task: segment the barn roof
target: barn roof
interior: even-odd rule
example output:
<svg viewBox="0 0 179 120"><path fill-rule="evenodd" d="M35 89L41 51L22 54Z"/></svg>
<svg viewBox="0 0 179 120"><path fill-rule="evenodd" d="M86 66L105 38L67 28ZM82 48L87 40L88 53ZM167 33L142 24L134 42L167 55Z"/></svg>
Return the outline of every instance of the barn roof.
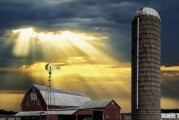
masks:
<svg viewBox="0 0 179 120"><path fill-rule="evenodd" d="M51 91L51 104L50 104L47 102L48 94L49 87L37 85L35 84L31 85L33 86L39 90L46 103L46 104L50 105L59 106L81 106L85 101L89 101L91 100L88 96L83 93L69 91L60 89L56 89L52 88L50 89Z"/></svg>
<svg viewBox="0 0 179 120"><path fill-rule="evenodd" d="M77 111L79 110L61 110L59 111L55 110L53 111L46 111L45 110L44 115L52 114L65 115L72 115Z"/></svg>
<svg viewBox="0 0 179 120"><path fill-rule="evenodd" d="M24 112L19 112L13 116L37 116L44 113L44 111L22 111Z"/></svg>
<svg viewBox="0 0 179 120"><path fill-rule="evenodd" d="M107 106L107 105L113 101L114 100L105 100L101 101L87 101L83 103L83 104L79 107L83 109L84 108L103 108Z"/></svg>
<svg viewBox="0 0 179 120"><path fill-rule="evenodd" d="M83 96L89 97L83 93L70 91L66 90L64 90L57 88L51 88L51 91L56 93L60 93L72 95ZM47 91L49 88L48 87L35 84L32 85L34 86L38 89L42 91Z"/></svg>
<svg viewBox="0 0 179 120"><path fill-rule="evenodd" d="M53 110L49 111L27 111L19 112L13 116L32 116L47 115L51 114L54 115L52 114L65 115L70 115L74 114L77 110Z"/></svg>

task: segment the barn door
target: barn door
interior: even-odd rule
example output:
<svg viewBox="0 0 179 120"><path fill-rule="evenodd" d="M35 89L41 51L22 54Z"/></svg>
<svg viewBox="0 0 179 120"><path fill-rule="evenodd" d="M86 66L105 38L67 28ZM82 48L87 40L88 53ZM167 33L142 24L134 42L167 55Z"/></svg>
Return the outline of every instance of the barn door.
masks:
<svg viewBox="0 0 179 120"><path fill-rule="evenodd" d="M93 120L103 120L103 112L101 111L93 111Z"/></svg>

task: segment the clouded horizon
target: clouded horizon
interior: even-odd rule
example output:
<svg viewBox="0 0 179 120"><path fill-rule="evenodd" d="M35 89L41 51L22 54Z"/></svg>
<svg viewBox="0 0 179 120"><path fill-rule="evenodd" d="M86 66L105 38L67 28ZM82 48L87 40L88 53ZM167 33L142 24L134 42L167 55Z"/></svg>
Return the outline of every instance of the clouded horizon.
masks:
<svg viewBox="0 0 179 120"><path fill-rule="evenodd" d="M177 92L179 81L179 56L176 54L179 49L178 45L179 43L177 34L179 22L179 18L177 15L179 10L178 6L179 2L176 0L171 1L153 0L147 1L113 0L29 0L23 1L25 0L1 0L0 3L0 85L0 108L16 110L20 110L20 103L24 93L30 86L32 84L36 84L47 85L47 81L48 75L43 66L48 62L55 66L60 66L62 70L54 72L52 86L75 91L83 92L95 100L110 99L115 99L122 108L124 112L130 112L130 86L131 77L130 73L131 69L131 22L133 14L142 7L151 7L159 12L161 19L161 35L162 83L162 93L161 104L162 108L178 108L179 95ZM17 100L11 102L10 98Z"/></svg>

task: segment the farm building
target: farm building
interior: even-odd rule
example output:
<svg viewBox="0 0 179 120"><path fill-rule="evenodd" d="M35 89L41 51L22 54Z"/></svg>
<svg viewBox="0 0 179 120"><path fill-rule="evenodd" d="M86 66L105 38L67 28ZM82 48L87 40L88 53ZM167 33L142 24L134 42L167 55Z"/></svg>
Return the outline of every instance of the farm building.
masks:
<svg viewBox="0 0 179 120"><path fill-rule="evenodd" d="M33 84L30 88L26 93L23 99L21 104L22 110L23 111L18 113L14 116L21 117L21 120L125 120L124 116L120 113L121 108L120 107L114 100L92 101L89 97L82 93L75 92L63 90L61 89L56 89L38 85Z"/></svg>

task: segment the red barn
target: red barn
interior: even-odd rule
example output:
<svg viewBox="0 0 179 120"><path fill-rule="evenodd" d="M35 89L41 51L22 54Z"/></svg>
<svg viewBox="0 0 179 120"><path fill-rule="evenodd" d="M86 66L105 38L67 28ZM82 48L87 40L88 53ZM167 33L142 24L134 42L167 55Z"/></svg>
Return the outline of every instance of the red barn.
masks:
<svg viewBox="0 0 179 120"><path fill-rule="evenodd" d="M119 105L113 100L93 101L87 96L85 94L76 92L68 91L60 89L55 89L43 86L33 84L30 88L26 93L23 99L21 104L22 110L23 111L18 113L14 116L20 116L22 120L124 120L124 118L121 114L120 111L121 109Z"/></svg>

